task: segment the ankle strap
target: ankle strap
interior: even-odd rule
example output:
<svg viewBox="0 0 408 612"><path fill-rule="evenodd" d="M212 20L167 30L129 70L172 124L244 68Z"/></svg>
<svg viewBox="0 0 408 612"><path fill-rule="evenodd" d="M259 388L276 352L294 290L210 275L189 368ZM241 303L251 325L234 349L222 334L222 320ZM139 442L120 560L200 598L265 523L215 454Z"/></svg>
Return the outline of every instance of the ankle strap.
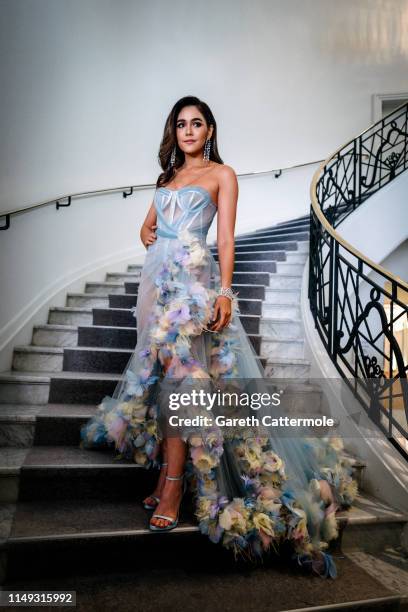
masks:
<svg viewBox="0 0 408 612"><path fill-rule="evenodd" d="M173 477L169 476L166 476L166 479L169 480L173 481L182 480L184 476L184 474L180 475L182 476Z"/></svg>

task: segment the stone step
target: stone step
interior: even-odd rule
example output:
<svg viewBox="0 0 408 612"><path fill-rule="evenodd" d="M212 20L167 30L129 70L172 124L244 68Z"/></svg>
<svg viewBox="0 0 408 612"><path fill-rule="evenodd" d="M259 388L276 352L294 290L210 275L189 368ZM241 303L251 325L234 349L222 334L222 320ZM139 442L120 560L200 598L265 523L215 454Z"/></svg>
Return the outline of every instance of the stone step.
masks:
<svg viewBox="0 0 408 612"><path fill-rule="evenodd" d="M34 445L55 447L60 446L71 446L78 447L80 440L80 427L95 414L96 405L62 404L48 404L44 406L11 405L0 405L0 424L1 428L0 439L4 443L0 446L29 447ZM280 388L284 388L284 414L290 416L315 416L319 414L328 414L327 405L322 399L322 394L321 390L305 383L302 390L297 390L291 380L286 387L282 378L278 383ZM359 481L359 486L362 486L362 475L365 464L352 456L349 461ZM315 434L319 436L322 432L321 427ZM10 444L14 435L14 445Z"/></svg>
<svg viewBox="0 0 408 612"><path fill-rule="evenodd" d="M0 373L0 404L27 404L31 405L40 404L46 404L48 400L50 381L50 377L43 373L34 373L10 371Z"/></svg>
<svg viewBox="0 0 408 612"><path fill-rule="evenodd" d="M279 360L281 357L287 359L295 358L296 359L304 359L304 339L277 339L264 336L262 340L261 349L263 356L267 357L268 361L276 359Z"/></svg>
<svg viewBox="0 0 408 612"><path fill-rule="evenodd" d="M265 286L262 284L248 284L240 283L242 284L233 283L231 288L239 294L239 299L249 298L263 300L265 299Z"/></svg>
<svg viewBox="0 0 408 612"><path fill-rule="evenodd" d="M236 256L236 263L246 261L285 261L286 257L285 256L286 252L281 250L279 251L253 251L247 250L249 251L240 251ZM218 253L214 253L214 258L217 262L219 260Z"/></svg>
<svg viewBox="0 0 408 612"><path fill-rule="evenodd" d="M106 274L106 282L122 282L122 283L135 281L140 280L141 274L141 270L134 272L125 272L121 273L117 272L111 272Z"/></svg>
<svg viewBox="0 0 408 612"><path fill-rule="evenodd" d="M282 242L269 242L265 240L264 242L252 243L254 242L246 242L243 244L239 243L235 243L235 253L240 253L248 251L252 252L265 251L271 252L276 251L298 251L298 243L294 241ZM210 249L213 254L218 252L218 249L216 245L210 247Z"/></svg>
<svg viewBox="0 0 408 612"><path fill-rule="evenodd" d="M90 449L82 449L74 445L49 444L37 445L28 448L0 448L0 476L2 501L10 501L17 490L19 501L69 499L135 499L146 494L154 479L155 470L146 470L129 459L121 458L112 444ZM51 431L46 432L46 419L50 428L52 419L61 426L61 420L65 419L68 428L79 427L83 421L95 412L95 405L88 412L85 406L80 406L55 405L41 407L37 419L44 419L37 441L42 437L49 437ZM8 476L14 476L14 483L10 482L10 488L7 492L7 480Z"/></svg>
<svg viewBox="0 0 408 612"><path fill-rule="evenodd" d="M116 374L73 372L64 371L58 372L20 372L10 371L0 373L0 404L38 404L43 405L49 403L85 403L98 404L105 395L112 395L120 376Z"/></svg>
<svg viewBox="0 0 408 612"><path fill-rule="evenodd" d="M34 327L33 342L33 346L46 347L65 347L88 346L119 348L135 348L137 339L137 333L136 329L125 327L95 326L91 325L87 326L79 326L51 325L47 324Z"/></svg>
<svg viewBox="0 0 408 612"><path fill-rule="evenodd" d="M113 348L123 348L134 349L137 341L137 330L129 327L101 326L91 326L87 327L78 327L78 346L90 347ZM248 337L252 342L256 351L259 352L261 336L258 334L250 334Z"/></svg>
<svg viewBox="0 0 408 612"><path fill-rule="evenodd" d="M308 231L310 226L309 223L303 221L292 224L277 224L273 226L261 228L254 231L243 234L240 234L236 237L246 237L252 235L258 236L266 233L275 234L292 234L298 232L302 232Z"/></svg>
<svg viewBox="0 0 408 612"><path fill-rule="evenodd" d="M302 230L296 233L269 233L261 234L257 233L251 234L244 236L235 236L235 245L244 245L250 243L258 244L263 242L274 243L278 243L280 242L285 243L289 241L295 241L299 243L309 242L309 232Z"/></svg>
<svg viewBox="0 0 408 612"><path fill-rule="evenodd" d="M13 470L18 479L18 501L39 500L99 499L137 499L140 494L147 494L149 485L152 481L152 472L143 468L128 460L117 458L112 448L97 449L82 449L76 446L46 445L24 449L24 458L20 466ZM0 457L10 455L13 449L1 449ZM5 484L4 472L0 467L0 476ZM6 484L2 487L2 492L6 492ZM7 466L13 465L9 458Z"/></svg>
<svg viewBox="0 0 408 612"><path fill-rule="evenodd" d="M309 255L308 251L306 252L292 252L288 251L290 252L286 252L286 260L289 264L291 263L295 264L297 263L304 264L309 259Z"/></svg>
<svg viewBox="0 0 408 612"><path fill-rule="evenodd" d="M113 293L118 294L124 293L124 283L118 282L87 282L85 286L85 293L90 294L97 294L106 296Z"/></svg>
<svg viewBox="0 0 408 612"><path fill-rule="evenodd" d="M148 530L149 513L140 508L141 495L136 499L85 499L19 500L7 543L7 579L40 577L49 576L53 568L60 568L58 573L66 582L69 569L75 561L75 569L89 574L89 566L101 573L102 568L111 567L118 581L118 570L131 567L138 577L146 569L157 571L157 558L161 560L160 568L166 568L165 574L159 574L161 589L165 588L167 583L160 578L177 566L177 571L172 578L178 592L195 577L198 589L212 579L208 571L209 566L217 579L212 588L218 590L218 597L222 598L229 594L228 602L239 587L243 569L222 546L211 543L208 537L200 534L192 513L191 498L183 500L179 524L170 534L155 534ZM258 606L250 609L286 610L288 593L307 592L307 597L300 599L308 607L308 602L333 603L333 598L324 597L321 580L313 581L309 575L286 576L294 569L284 569L285 593L278 590L283 574L281 559L278 564L265 560L261 576L252 584L251 597ZM346 572L343 555L335 555L339 573L336 583L347 577L341 586L338 600L342 610L397 610L395 607L362 606L361 599L390 594L385 588L379 589L373 578L366 585L362 579L368 575L353 563ZM408 517L390 508L395 520L391 522L378 512L373 522L364 523L364 514L354 520L354 526L350 527L350 510L338 510L337 515L343 539L352 531L363 534L367 532L374 545L377 541L376 526L390 527L391 539L396 540ZM248 584L261 569L245 567L245 596L248 592ZM348 608L345 602L356 581L358 586L352 598L359 601L358 606ZM126 602L134 589L135 573L126 590ZM270 607L270 583L276 584L273 595L276 606ZM372 499L361 494L359 502L363 513L366 499L371 503ZM227 577L233 578L230 591L226 591L224 583ZM188 572L180 583L180 573L183 566ZM138 609L141 602L139 584L137 603L133 609ZM89 601L95 602L96 593L100 587L100 575L99 584ZM148 600L152 591L151 584L144 596ZM195 600L194 605L184 609L191 611L198 608ZM242 610L237 599L233 609ZM264 599L257 599L260 588ZM319 609L324 610L332 609L330 605ZM174 609L181 609L180 600ZM261 601L269 603L264 608ZM185 601L191 601L192 593ZM141 584L148 580L145 575ZM173 553L177 545L177 556ZM394 606L399 603L393 598ZM79 579L76 575L75 586Z"/></svg>
<svg viewBox="0 0 408 612"><path fill-rule="evenodd" d="M132 350L128 349L89 347L76 347L74 348L65 348L63 358L63 370L74 372L92 372L96 373L100 372L121 374L125 369L128 362L132 354Z"/></svg>
<svg viewBox="0 0 408 612"><path fill-rule="evenodd" d="M66 306L71 307L85 308L87 309L95 307L107 307L109 304L109 297L101 294L73 293L68 293L66 300Z"/></svg>
<svg viewBox="0 0 408 612"><path fill-rule="evenodd" d="M103 309L93 309L93 325L100 326L108 326L131 327L136 327L136 319L132 311L128 309L110 308L105 308Z"/></svg>
<svg viewBox="0 0 408 612"><path fill-rule="evenodd" d="M50 379L48 403L62 403L99 404L105 395L112 396L116 386L121 377L121 373L88 372L66 371L65 370L57 374L51 374Z"/></svg>
<svg viewBox="0 0 408 612"><path fill-rule="evenodd" d="M130 282L128 281L124 283L125 290L125 294L137 294L139 291L140 282Z"/></svg>
<svg viewBox="0 0 408 612"><path fill-rule="evenodd" d="M244 271L240 272L234 272L232 280L234 284L261 285L265 286L269 286L270 280L272 275L268 272Z"/></svg>
<svg viewBox="0 0 408 612"><path fill-rule="evenodd" d="M270 304L300 304L300 288L290 289L279 289L267 287L265 291L265 303Z"/></svg>
<svg viewBox="0 0 408 612"><path fill-rule="evenodd" d="M16 371L20 371L43 372L41 371L56 372L61 371L63 366L64 349L61 347L44 347L30 345L32 346L18 346L14 348L12 365L12 369Z"/></svg>
<svg viewBox="0 0 408 612"><path fill-rule="evenodd" d="M40 446L71 446L78 447L80 440L80 427L88 421L95 413L97 406L85 404L48 404L39 409L36 416L35 429L35 433L33 441L33 445Z"/></svg>
<svg viewBox="0 0 408 612"><path fill-rule="evenodd" d="M303 325L301 319L284 318L262 317L260 323L260 335L270 337L268 338L283 339L300 339L304 337Z"/></svg>
<svg viewBox="0 0 408 612"><path fill-rule="evenodd" d="M298 289L300 290L302 282L302 274L294 275L280 273L270 274L270 280L269 287L272 289Z"/></svg>
<svg viewBox="0 0 408 612"><path fill-rule="evenodd" d="M52 307L49 309L48 324L68 325L75 326L92 324L92 310L87 308L69 307Z"/></svg>
<svg viewBox="0 0 408 612"><path fill-rule="evenodd" d="M362 491L357 497L354 504L347 512L347 527L343 532L341 542L342 551L346 553L358 550L364 550L367 552L375 552L383 549L387 547L399 546L401 544L402 530L408 521L407 514L394 508L389 504Z"/></svg>
<svg viewBox="0 0 408 612"><path fill-rule="evenodd" d="M29 447L33 446L36 426L36 416L41 407L36 405L18 404L0 404L0 450L5 447L17 449Z"/></svg>
<svg viewBox="0 0 408 612"><path fill-rule="evenodd" d="M292 318L298 320L301 318L300 307L300 303L287 303L283 302L277 303L271 303L263 302L262 309L262 317L275 318L281 318L285 319Z"/></svg>
<svg viewBox="0 0 408 612"><path fill-rule="evenodd" d="M279 262L272 260L264 261L266 260L248 260L244 261L240 259L235 261L234 270L236 272L277 272L277 263L287 263L285 262Z"/></svg>
<svg viewBox="0 0 408 612"><path fill-rule="evenodd" d="M269 378L286 378L293 379L300 378L304 379L310 377L310 369L311 365L309 360L305 359L287 358L279 357L279 358L268 360L264 368L265 376Z"/></svg>
<svg viewBox="0 0 408 612"><path fill-rule="evenodd" d="M273 226L275 227L261 229L256 231L253 235L257 237L268 236L286 236L296 236L297 240L299 235L309 235L310 229L308 225L300 224L296 226ZM248 238L248 235L244 236Z"/></svg>
<svg viewBox="0 0 408 612"><path fill-rule="evenodd" d="M155 612L159 610L182 610L186 612L197 612L197 597L205 603L199 609L219 612L226 609L225 602L236 612L246 610L276 612L284 610L295 612L326 612L338 610L345 612L406 612L406 598L399 585L404 583L404 571L399 568L400 583L366 570L367 565L371 568L369 554L365 563L358 554L356 560L347 555L336 559L338 574L334 585L330 583L330 589L323 589L321 582L299 572L296 566L286 560L267 560L263 565L244 568L242 562L235 560L223 550L214 554L214 544L204 544L204 535L195 542L193 534L185 533L177 538L182 540L177 551L177 566L174 562L174 550L157 536L157 543L143 554L143 564L141 558L135 559L134 550L141 538L128 537L126 543L117 538L110 544L115 557L104 554L99 538L88 538L83 542L80 555L75 547L63 545L66 556L51 543L43 546L51 559L36 560L36 543L24 546L25 560L23 569L20 555L14 556L14 548L10 549L7 579L4 590L37 592L44 588L44 575L48 589L59 592L76 590L79 610L108 610L107 599L113 602L116 609ZM198 544L198 553L191 563L189 556ZM73 565L79 570L75 579L70 572ZM89 575L89 567L95 568L98 575ZM163 560L162 567L157 568L157 557ZM388 562L388 575L392 570L392 563ZM246 602L251 592L251 608ZM271 583L275 587L271 596Z"/></svg>
<svg viewBox="0 0 408 612"><path fill-rule="evenodd" d="M116 348L123 348L134 349L137 342L137 329L129 327L109 326L82 326L78 327L78 346Z"/></svg>
<svg viewBox="0 0 408 612"><path fill-rule="evenodd" d="M282 222L277 223L275 227L290 227L295 225L304 224L309 224L310 222L310 215L309 213L300 217Z"/></svg>
<svg viewBox="0 0 408 612"><path fill-rule="evenodd" d="M0 458L7 459L7 465L12 465L13 458L25 457L19 449L35 446L52 446L54 454L57 446L65 447L70 446L78 448L80 440L80 427L94 415L97 407L93 405L67 404L50 404L39 406L5 404L0 406L0 447L14 447L4 451L0 450ZM322 394L320 389L314 385L289 382L286 386L284 381L280 380L278 385L284 389L285 398L284 409L286 415L293 416L314 416L320 414L327 414L327 406L322 400ZM344 450L342 453L347 459L359 484L359 489L363 488L363 477L365 465L360 459ZM0 488L5 491L9 500L12 496L9 489L7 494L7 485L5 481ZM14 481L13 490L18 486ZM9 444L13 440L15 444ZM7 475L7 469L3 474Z"/></svg>
<svg viewBox="0 0 408 612"><path fill-rule="evenodd" d="M253 299L249 298L243 299L238 298L238 304L240 313L245 314L262 315L262 307L263 301L260 299Z"/></svg>
<svg viewBox="0 0 408 612"><path fill-rule="evenodd" d="M94 372L115 373L119 374L123 372L132 354L132 349L91 347L72 347L64 349L62 368L63 371L79 372Z"/></svg>
<svg viewBox="0 0 408 612"><path fill-rule="evenodd" d="M297 263L289 261L282 261L280 262L276 262L276 266L274 271L279 275L287 275L291 276L296 275L302 275L306 263Z"/></svg>
<svg viewBox="0 0 408 612"><path fill-rule="evenodd" d="M131 308L136 305L137 299L137 293L128 292L128 289L131 289L131 283L126 283L126 293L122 294L110 295L108 307L113 308ZM245 298L264 299L265 295L265 289L263 285L233 284L232 287L234 290L239 292L240 299Z"/></svg>
<svg viewBox="0 0 408 612"><path fill-rule="evenodd" d="M132 265L128 265L127 268L128 273L132 274L137 273L142 271L143 265L137 264L130 264Z"/></svg>
<svg viewBox="0 0 408 612"><path fill-rule="evenodd" d="M279 244L281 249L290 253L303 253L308 254L310 245L308 240L281 242L276 242L270 241L267 237L264 240L255 242L251 241L247 241L236 244L236 252L246 251L258 251L279 250ZM216 249L216 244L211 248ZM288 248L289 244L291 248Z"/></svg>
<svg viewBox="0 0 408 612"><path fill-rule="evenodd" d="M78 342L78 327L73 325L43 324L45 325L38 325L34 326L33 331L32 344L38 346L58 347L59 346L76 346Z"/></svg>
<svg viewBox="0 0 408 612"><path fill-rule="evenodd" d="M124 308L128 309L132 308L136 306L138 293L130 293L126 292L125 294L121 295L118 294L116 295L113 294L109 296L109 301L108 308Z"/></svg>
<svg viewBox="0 0 408 612"><path fill-rule="evenodd" d="M127 309L93 309L93 324L99 326L136 327L136 320L131 311ZM255 334L259 334L259 323L260 315L248 314L240 314L241 321L247 333Z"/></svg>

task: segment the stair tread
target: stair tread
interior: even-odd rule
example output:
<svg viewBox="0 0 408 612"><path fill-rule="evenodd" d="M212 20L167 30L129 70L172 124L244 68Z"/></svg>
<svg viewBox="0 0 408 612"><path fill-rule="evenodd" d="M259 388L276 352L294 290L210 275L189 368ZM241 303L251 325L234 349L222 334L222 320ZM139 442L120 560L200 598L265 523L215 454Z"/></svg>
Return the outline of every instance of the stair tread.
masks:
<svg viewBox="0 0 408 612"><path fill-rule="evenodd" d="M279 288L267 287L265 288L268 293L274 292L272 293L282 293L293 292L300 293L300 287L290 288Z"/></svg>
<svg viewBox="0 0 408 612"><path fill-rule="evenodd" d="M43 329L49 331L77 331L78 327L78 326L73 325L69 325L49 323L43 323L45 324L34 325L34 329Z"/></svg>
<svg viewBox="0 0 408 612"><path fill-rule="evenodd" d="M132 535L153 535L148 528L150 513L144 510L139 503L132 501L117 500L113 501L106 501L94 500L77 500L35 501L19 502L9 541L30 541L59 538L68 539L74 538L101 537ZM188 531L198 532L198 526L190 520L185 518L182 511L179 524L171 533L182 533Z"/></svg>
<svg viewBox="0 0 408 612"><path fill-rule="evenodd" d="M282 323L280 322L291 323L300 323L303 321L299 318L279 318L266 316L262 316L261 321L271 322Z"/></svg>
<svg viewBox="0 0 408 612"><path fill-rule="evenodd" d="M43 354L41 353L58 354L63 354L64 350L64 347L59 347L39 345L23 345L21 346L15 346L13 351L23 352L38 353Z"/></svg>
<svg viewBox="0 0 408 612"><path fill-rule="evenodd" d="M91 467L99 466L113 467L118 466L133 469L143 469L134 462L123 459L116 459L112 449L82 449L76 446L64 446L38 445L29 448L24 463L24 468L71 468L71 467L87 469Z"/></svg>
<svg viewBox="0 0 408 612"><path fill-rule="evenodd" d="M70 346L65 348L72 351L72 350L84 352L98 352L121 353L130 353L134 350L130 348L115 348L111 347L91 346L92 347L86 346Z"/></svg>
<svg viewBox="0 0 408 612"><path fill-rule="evenodd" d="M267 358L268 364L285 365L310 365L311 361L304 358L295 358L289 357L287 358L281 357L277 358Z"/></svg>
<svg viewBox="0 0 408 612"><path fill-rule="evenodd" d="M51 378L69 379L69 378L73 379L106 380L119 380L121 374L109 373L102 373L62 371L54 372L48 372L44 371L38 372L23 371L25 372L15 371L0 372L0 382L26 382L49 383Z"/></svg>
<svg viewBox="0 0 408 612"><path fill-rule="evenodd" d="M50 307L49 312L54 311L73 312L77 312L89 314L92 314L92 309L90 308L86 308L75 306L69 307L71 306L58 306L54 307Z"/></svg>
<svg viewBox="0 0 408 612"><path fill-rule="evenodd" d="M264 305L267 307L271 306L275 307L276 306L289 306L291 307L296 306L300 306L299 302L274 302L272 303L264 301Z"/></svg>
<svg viewBox="0 0 408 612"><path fill-rule="evenodd" d="M0 404L0 422L12 422L17 421L30 422L35 420L37 414L41 408L41 405L23 404Z"/></svg>
<svg viewBox="0 0 408 612"><path fill-rule="evenodd" d="M280 245L280 244L285 245L290 244L295 245L299 242L309 242L304 240L302 241L298 240L294 239L296 240L281 240L273 242L267 242L269 241L250 243L251 242L239 243L235 242L235 246L243 247L258 246L268 246L275 245L273 246ZM209 248L216 249L217 245L213 245ZM269 250L271 249L267 249L265 250Z"/></svg>
<svg viewBox="0 0 408 612"><path fill-rule="evenodd" d="M96 411L96 406L89 404L45 404L41 405L23 404L0 404L0 420L3 421L7 419L22 421L30 421L36 418L36 416L63 417L71 418L91 416Z"/></svg>
<svg viewBox="0 0 408 612"><path fill-rule="evenodd" d="M135 278L140 278L140 272L139 274L131 272L110 272L106 274L111 277L116 277ZM108 282L110 281L105 281Z"/></svg>
<svg viewBox="0 0 408 612"><path fill-rule="evenodd" d="M119 287L123 287L123 283L119 282L100 280L102 281L88 281L87 280L86 285L93 286L100 286L98 285L106 286Z"/></svg>
<svg viewBox="0 0 408 612"><path fill-rule="evenodd" d="M37 415L41 417L72 418L87 418L92 416L96 412L97 406L90 404L47 404L40 407Z"/></svg>
<svg viewBox="0 0 408 612"><path fill-rule="evenodd" d="M78 326L82 329L98 329L105 330L103 329L116 330L125 330L134 332L138 328L133 328L121 326L98 325L84 325L82 324Z"/></svg>
<svg viewBox="0 0 408 612"><path fill-rule="evenodd" d="M71 500L19 501L9 541L27 541L64 538L109 537L121 535L145 535L151 533L148 528L149 513L144 510L139 503L132 501L116 500L112 501L96 500ZM377 499L360 492L355 501L355 506L345 510L338 511L337 516L341 522L348 520L348 524L359 525L371 523L408 522L408 513L402 513ZM172 531L173 535L187 531L199 531L195 519L189 516L187 512L181 512L179 526Z"/></svg>
<svg viewBox="0 0 408 612"><path fill-rule="evenodd" d="M91 293L91 294L84 292L68 292L66 297L84 297L89 298L104 299L108 299L108 296L105 294ZM118 294L121 295L123 294Z"/></svg>
<svg viewBox="0 0 408 612"><path fill-rule="evenodd" d="M304 339L302 338L293 338L269 336L264 334L263 336L262 334L262 342L271 342L290 343L304 343Z"/></svg>

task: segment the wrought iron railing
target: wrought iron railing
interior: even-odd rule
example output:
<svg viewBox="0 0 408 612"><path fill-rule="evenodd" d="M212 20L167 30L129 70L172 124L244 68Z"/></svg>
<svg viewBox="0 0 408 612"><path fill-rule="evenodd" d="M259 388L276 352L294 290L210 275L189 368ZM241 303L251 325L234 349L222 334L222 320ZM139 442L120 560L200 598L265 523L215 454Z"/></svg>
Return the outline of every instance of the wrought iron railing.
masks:
<svg viewBox="0 0 408 612"><path fill-rule="evenodd" d="M316 328L331 359L371 418L401 452L408 459L408 392L407 385L408 363L408 284L368 258L343 239L335 228L369 197L406 170L408 163L408 104L404 104L345 145L321 165L314 176L311 189L310 247L308 296Z"/></svg>

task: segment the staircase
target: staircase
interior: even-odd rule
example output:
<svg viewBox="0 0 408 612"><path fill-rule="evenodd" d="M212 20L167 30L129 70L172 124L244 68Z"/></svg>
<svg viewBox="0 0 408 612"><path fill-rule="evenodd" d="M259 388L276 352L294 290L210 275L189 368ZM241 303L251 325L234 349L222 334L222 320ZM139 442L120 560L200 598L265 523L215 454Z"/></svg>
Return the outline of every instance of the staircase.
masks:
<svg viewBox="0 0 408 612"><path fill-rule="evenodd" d="M285 569L278 560L251 571L232 561L226 552L200 535L191 516L191 500L185 504L178 527L169 534L153 534L147 528L149 514L140 507L139 500L152 490L152 473L134 464L113 460L113 452L79 450L79 427L91 417L102 398L112 393L136 343L137 333L131 307L136 304L141 266L130 265L126 273L114 272L107 274L105 282L87 282L84 293L68 293L65 307L50 308L47 324L34 326L31 345L15 347L11 371L0 373L0 450L1 564L4 589L33 588L67 589L74 571L82 574L71 585L83 598L80 609L91 610L98 592L90 572L108 572L103 582L107 599L95 607L109 609L109 605L134 609L130 594L118 589L118 582L136 587L144 610L168 609L164 604L183 602L184 609L225 609L225 603L236 601L237 611L245 596L246 610L314 609L312 605L344 604L342 609L393 610L402 609L403 595L386 587L351 560L349 554L377 555L387 546L400 551L402 529L408 524L408 516L364 493L364 465L358 458L349 456L362 490L352 510L338 513L343 528L339 540L332 546L339 572L338 579L322 589L322 581ZM302 393L315 391L309 382L310 364L304 357L304 340L300 309L301 276L308 256L309 216L237 237L233 289L239 292L240 318L268 377L302 379L298 384ZM158 604L157 587L163 591L163 606ZM217 580L208 573L210 568L218 568ZM126 583L129 570L136 571ZM216 247L211 247L214 257L218 258Z"/></svg>

